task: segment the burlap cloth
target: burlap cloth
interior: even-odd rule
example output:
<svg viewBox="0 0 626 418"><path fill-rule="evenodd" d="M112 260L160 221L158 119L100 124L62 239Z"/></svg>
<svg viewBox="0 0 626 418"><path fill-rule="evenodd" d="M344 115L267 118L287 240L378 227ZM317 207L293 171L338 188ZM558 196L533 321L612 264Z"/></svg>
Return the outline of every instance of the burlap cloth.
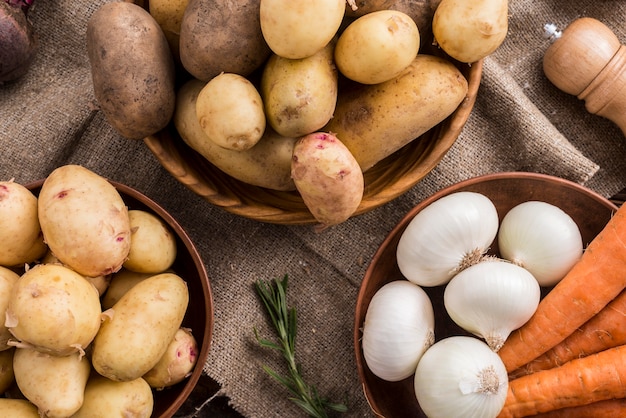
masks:
<svg viewBox="0 0 626 418"><path fill-rule="evenodd" d="M421 199L448 185L480 174L502 171L533 171L551 174L581 183L607 197L626 187L626 139L611 121L586 113L583 102L556 89L542 74L541 59L548 42L543 37L543 23L552 22L562 28L577 17L592 16L606 23L622 41L626 41L626 1L516 0L510 2L510 32L503 46L484 62L484 75L475 108L459 139L434 171L408 193L385 206L317 235L307 226L290 227L260 223L229 214L206 203L172 178L160 165L142 142L123 139L112 130L95 106L85 46L86 21L103 0L40 0L30 15L40 36L40 51L30 72L18 82L0 87L0 178L26 183L46 176L55 167L69 163L81 164L113 180L135 187L165 207L189 233L204 259L212 285L215 311L214 336L205 372L218 381L236 409L248 417L301 416L301 412L287 400L286 392L261 370L262 363L283 371L281 358L257 345L252 328L257 327L263 336L274 337L253 289L253 281L290 275L289 303L298 309L300 325L296 353L306 379L318 386L320 392L337 401L347 399L350 416L371 416L357 377L352 340L355 303L361 280L376 249L395 224Z"/></svg>

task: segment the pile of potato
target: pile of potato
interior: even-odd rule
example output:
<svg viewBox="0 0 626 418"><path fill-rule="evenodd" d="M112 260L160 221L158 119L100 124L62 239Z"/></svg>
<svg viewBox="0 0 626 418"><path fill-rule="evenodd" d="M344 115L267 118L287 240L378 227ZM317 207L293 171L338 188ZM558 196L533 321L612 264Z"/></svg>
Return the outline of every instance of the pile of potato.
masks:
<svg viewBox="0 0 626 418"><path fill-rule="evenodd" d="M284 0L150 0L148 10L129 2L106 3L92 15L86 33L95 94L108 121L125 137L138 139L153 135L173 121L181 139L219 169L242 182L274 190L298 192L314 216L324 227L342 222L357 210L364 191L363 173L448 117L465 99L469 85L456 64L476 62L494 51L504 40L508 27L508 0L311 0L304 2ZM442 52L435 55L424 52L422 35L430 32ZM316 146L302 146L297 154L298 142L314 142Z"/></svg>
<svg viewBox="0 0 626 418"><path fill-rule="evenodd" d="M65 165L54 170L45 180L37 197L26 187L13 181L0 181L0 316L4 319L0 327L0 393L6 393L0 400L0 410L8 417L94 417L117 416L150 417L154 406L153 390L165 388L183 380L193 371L198 355L198 345L190 330L181 326L189 301L187 283L171 269L177 254L176 238L167 224L150 212L136 209L129 210L116 188L103 177L79 165Z"/></svg>

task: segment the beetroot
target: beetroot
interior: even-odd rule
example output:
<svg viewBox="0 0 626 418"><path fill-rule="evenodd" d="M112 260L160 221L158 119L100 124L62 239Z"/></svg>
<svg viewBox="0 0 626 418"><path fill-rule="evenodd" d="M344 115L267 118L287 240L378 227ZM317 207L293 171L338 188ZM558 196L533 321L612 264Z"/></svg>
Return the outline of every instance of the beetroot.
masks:
<svg viewBox="0 0 626 418"><path fill-rule="evenodd" d="M28 9L33 0L0 0L0 83L15 80L26 73L35 55L37 47L37 39L34 32L33 26L27 16Z"/></svg>

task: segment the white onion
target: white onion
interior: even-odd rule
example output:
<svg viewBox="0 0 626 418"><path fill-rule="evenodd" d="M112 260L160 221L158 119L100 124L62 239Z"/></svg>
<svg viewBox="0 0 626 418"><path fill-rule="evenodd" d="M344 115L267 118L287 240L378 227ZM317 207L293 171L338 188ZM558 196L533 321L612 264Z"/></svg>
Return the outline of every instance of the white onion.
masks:
<svg viewBox="0 0 626 418"><path fill-rule="evenodd" d="M414 385L416 397L423 412L430 418L496 418L504 405L508 388L508 378L506 369L500 357L483 342L473 337L465 336L452 336L439 341L426 351L420 360L415 372Z"/></svg>
<svg viewBox="0 0 626 418"><path fill-rule="evenodd" d="M413 283L403 280L397 280L386 284L375 293L368 306L363 326L362 345L363 353L366 364L373 373L380 378L389 381L399 381L412 375L421 356L434 341L434 313L430 299L423 289Z"/></svg>
<svg viewBox="0 0 626 418"><path fill-rule="evenodd" d="M501 223L498 238L498 244L501 256L529 270L535 277L541 286L552 286L562 279L582 255L583 249L582 237L579 228L572 218L561 209L549 203L538 201L529 201L520 204L511 209L504 217Z"/></svg>
<svg viewBox="0 0 626 418"><path fill-rule="evenodd" d="M524 268L500 259L488 259L466 269L455 276L447 285L444 292L444 305L451 319L465 330L484 339L492 350L497 352L512 331L518 328L528 321L536 310L540 300L540 287L533 275Z"/></svg>
<svg viewBox="0 0 626 418"><path fill-rule="evenodd" d="M452 276L468 266L477 262L494 241L498 228L499 218L495 207L491 200L482 194L471 192L456 192L441 198L432 203L419 212L410 222L400 238L396 253L398 265L402 274L409 280L421 286L435 286L447 283Z"/></svg>

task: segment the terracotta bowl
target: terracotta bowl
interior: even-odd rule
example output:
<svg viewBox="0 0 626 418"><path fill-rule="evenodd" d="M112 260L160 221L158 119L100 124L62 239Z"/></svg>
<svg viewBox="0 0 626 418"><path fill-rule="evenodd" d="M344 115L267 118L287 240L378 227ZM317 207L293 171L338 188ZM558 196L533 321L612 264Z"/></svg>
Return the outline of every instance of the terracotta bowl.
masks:
<svg viewBox="0 0 626 418"><path fill-rule="evenodd" d="M165 169L174 177L191 190L212 204L236 215L264 222L280 224L310 224L316 222L297 192L281 192L250 185L234 179L211 164L198 153L186 145L171 123L167 129L144 139L146 145ZM456 140L468 118L474 105L482 74L482 60L471 65L456 63L459 68L468 81L469 88L466 98L451 116L403 148L379 163L365 173L365 192L361 203L353 216L361 214L376 208L398 197L416 184L436 166Z"/></svg>
<svg viewBox="0 0 626 418"><path fill-rule="evenodd" d="M401 235L411 220L424 208L439 198L458 191L472 191L484 194L494 202L500 219L514 206L525 201L534 200L541 200L558 206L570 215L578 225L585 245L589 243L604 227L617 208L613 203L592 191L570 181L546 175L527 173L499 173L473 178L449 187L438 192L421 202L406 214L385 239L375 254L361 284L356 307L354 331L354 344L358 371L362 384L364 393L374 413L382 417L427 417L420 408L415 396L412 376L399 382L387 382L375 376L368 368L364 359L361 344L361 331L368 306L375 292L385 284L394 280L403 279L396 262L396 248ZM435 312L435 335L437 340L453 335L467 335L448 316L443 305L443 286L424 288L431 298ZM493 254L498 254L497 244L489 251ZM543 289L544 293L550 289Z"/></svg>
<svg viewBox="0 0 626 418"><path fill-rule="evenodd" d="M200 377L209 352L213 328L213 302L210 284L203 262L194 245L184 230L173 217L155 202L135 189L115 182L111 182L117 189L129 209L136 209L148 211L160 217L172 230L176 236L177 248L177 257L172 267L175 272L187 282L190 296L188 308L182 325L191 329L200 349L197 363L192 373L188 378L173 386L154 392L154 407L152 417L165 418L171 418L187 399L195 387ZM35 195L39 193L43 180L26 185Z"/></svg>

